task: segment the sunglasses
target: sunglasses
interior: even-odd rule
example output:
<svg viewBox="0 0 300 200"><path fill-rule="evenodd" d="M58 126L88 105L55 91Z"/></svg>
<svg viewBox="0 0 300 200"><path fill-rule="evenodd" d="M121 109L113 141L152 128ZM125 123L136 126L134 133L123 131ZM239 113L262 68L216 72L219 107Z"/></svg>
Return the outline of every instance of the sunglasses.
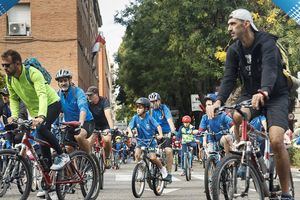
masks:
<svg viewBox="0 0 300 200"><path fill-rule="evenodd" d="M2 64L2 67L5 68L9 68L12 63L5 63L7 64Z"/></svg>

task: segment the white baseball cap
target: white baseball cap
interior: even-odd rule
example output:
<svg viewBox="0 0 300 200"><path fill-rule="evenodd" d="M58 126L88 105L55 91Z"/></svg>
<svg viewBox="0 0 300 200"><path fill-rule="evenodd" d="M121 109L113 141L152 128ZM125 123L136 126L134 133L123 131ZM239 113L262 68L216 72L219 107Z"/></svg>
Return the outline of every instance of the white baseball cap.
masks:
<svg viewBox="0 0 300 200"><path fill-rule="evenodd" d="M233 18L241 20L249 21L252 27L255 31L258 31L257 27L254 24L253 19L251 14L248 10L244 9L238 9L233 11L232 11L230 15L229 14L229 18Z"/></svg>

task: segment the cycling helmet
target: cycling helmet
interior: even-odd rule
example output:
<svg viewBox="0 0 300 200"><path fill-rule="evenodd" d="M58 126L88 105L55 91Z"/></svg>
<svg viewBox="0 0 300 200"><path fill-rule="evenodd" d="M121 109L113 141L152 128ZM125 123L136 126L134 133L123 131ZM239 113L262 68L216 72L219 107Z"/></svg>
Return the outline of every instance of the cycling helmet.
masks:
<svg viewBox="0 0 300 200"><path fill-rule="evenodd" d="M116 140L121 140L121 136L116 136L115 140L118 141Z"/></svg>
<svg viewBox="0 0 300 200"><path fill-rule="evenodd" d="M150 106L150 102L149 99L148 99L144 97L140 97L138 100L137 99L135 103L138 104L140 104L147 108L151 107Z"/></svg>
<svg viewBox="0 0 300 200"><path fill-rule="evenodd" d="M191 123L191 117L187 115L186 115L182 117L182 123Z"/></svg>
<svg viewBox="0 0 300 200"><path fill-rule="evenodd" d="M154 92L150 94L149 95L148 97L150 101L154 101L162 99L161 98L159 94L155 92Z"/></svg>
<svg viewBox="0 0 300 200"><path fill-rule="evenodd" d="M208 93L205 97L204 99L205 101L210 100L214 102L217 100L217 95L214 93Z"/></svg>
<svg viewBox="0 0 300 200"><path fill-rule="evenodd" d="M67 77L68 78L72 78L72 75L70 71L68 70L62 69L60 70L56 73L55 81L56 79L56 82L59 78L63 78Z"/></svg>
<svg viewBox="0 0 300 200"><path fill-rule="evenodd" d="M0 94L4 96L8 96L9 94L8 88L6 87L5 87L1 90Z"/></svg>

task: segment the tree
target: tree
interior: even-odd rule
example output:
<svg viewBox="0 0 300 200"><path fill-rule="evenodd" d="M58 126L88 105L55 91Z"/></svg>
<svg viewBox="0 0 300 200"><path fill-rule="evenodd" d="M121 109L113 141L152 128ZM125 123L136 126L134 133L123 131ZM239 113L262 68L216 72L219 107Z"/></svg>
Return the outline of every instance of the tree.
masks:
<svg viewBox="0 0 300 200"><path fill-rule="evenodd" d="M171 107L179 109L180 113L185 114L190 113L190 94L197 93L205 94L212 91L217 79L222 78L223 69L224 55L226 55L224 48L228 45L230 38L227 32L227 24L228 16L232 10L242 7L252 11L255 22L259 29L268 31L279 36L283 43L287 48L290 55L290 61L293 71L297 71L300 67L299 59L300 52L299 48L300 38L299 26L286 15L269 0L244 0L242 1L232 0L138 0L129 5L125 10L119 12L115 17L115 21L126 26L126 31L123 42L118 51L117 60L120 66L118 84L123 87L127 97L127 104L133 102L133 99L139 96L146 96L151 92L155 91L161 94L163 98Z"/></svg>

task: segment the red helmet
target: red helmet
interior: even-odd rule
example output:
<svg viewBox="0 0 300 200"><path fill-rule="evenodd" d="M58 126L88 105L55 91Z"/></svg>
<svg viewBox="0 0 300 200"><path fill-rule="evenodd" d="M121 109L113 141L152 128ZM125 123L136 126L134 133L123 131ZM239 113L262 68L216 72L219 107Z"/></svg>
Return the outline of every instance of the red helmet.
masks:
<svg viewBox="0 0 300 200"><path fill-rule="evenodd" d="M191 117L187 115L186 115L182 117L182 123L191 123Z"/></svg>

